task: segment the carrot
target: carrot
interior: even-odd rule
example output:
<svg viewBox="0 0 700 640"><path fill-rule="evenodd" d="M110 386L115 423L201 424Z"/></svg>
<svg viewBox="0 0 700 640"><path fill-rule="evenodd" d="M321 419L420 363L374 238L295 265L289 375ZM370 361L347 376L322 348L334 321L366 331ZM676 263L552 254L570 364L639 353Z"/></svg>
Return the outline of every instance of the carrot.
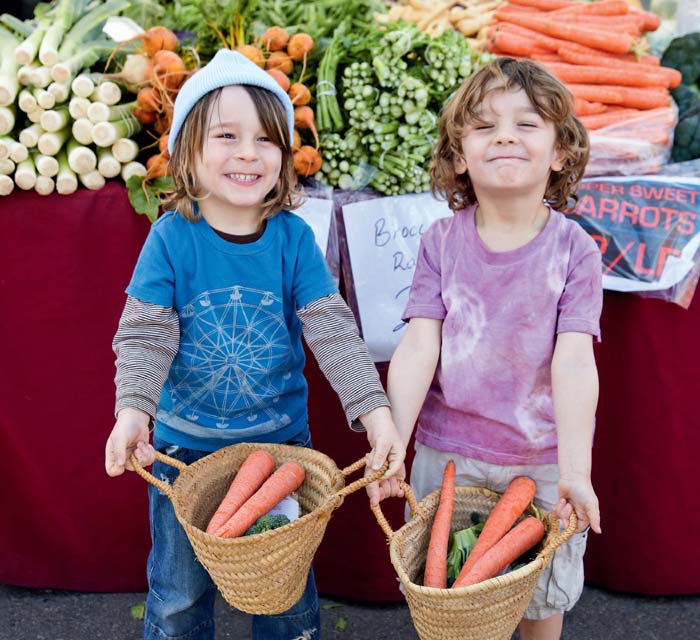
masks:
<svg viewBox="0 0 700 640"><path fill-rule="evenodd" d="M601 67L563 63L549 62L541 63L554 75L565 83L598 84L605 84L638 87L668 87L668 79L663 73L659 73L658 69L637 64L635 68L630 67L623 69L606 66Z"/></svg>
<svg viewBox="0 0 700 640"><path fill-rule="evenodd" d="M322 159L318 150L308 145L302 145L294 153L294 167L297 174L307 177L317 173L321 167L322 163Z"/></svg>
<svg viewBox="0 0 700 640"><path fill-rule="evenodd" d="M311 100L311 95L310 91L305 85L300 82L295 82L289 88L288 93L293 105L303 106L308 104Z"/></svg>
<svg viewBox="0 0 700 640"><path fill-rule="evenodd" d="M568 0L509 0L510 3L514 5L529 7L544 11L549 11L569 7L579 3Z"/></svg>
<svg viewBox="0 0 700 640"><path fill-rule="evenodd" d="M147 173L146 174L146 179L157 178L168 175L168 165L169 159L161 153L158 153L148 158L146 162Z"/></svg>
<svg viewBox="0 0 700 640"><path fill-rule="evenodd" d="M530 59L539 62L563 62L561 58L556 53L549 51L545 51L540 53L535 52L530 55Z"/></svg>
<svg viewBox="0 0 700 640"><path fill-rule="evenodd" d="M265 65L266 70L271 71L269 70L278 69L288 75L293 71L293 59L286 53L282 51L273 51L267 59Z"/></svg>
<svg viewBox="0 0 700 640"><path fill-rule="evenodd" d="M314 111L308 106L298 106L294 108L294 119L295 127L299 129L310 129L314 137L317 149L319 145L319 138L315 122Z"/></svg>
<svg viewBox="0 0 700 640"><path fill-rule="evenodd" d="M299 133L296 127L293 131L293 137L292 150L293 152L298 151L301 147L301 138Z"/></svg>
<svg viewBox="0 0 700 640"><path fill-rule="evenodd" d="M446 588L448 543L450 535L452 515L454 506L455 465L450 459L445 466L440 493L439 502L432 526L426 560L423 585L429 587Z"/></svg>
<svg viewBox="0 0 700 640"><path fill-rule="evenodd" d="M643 31L647 32L650 31L655 31L660 26L661 18L653 12L632 7L630 9L630 13L640 16L643 20Z"/></svg>
<svg viewBox="0 0 700 640"><path fill-rule="evenodd" d="M237 51L249 59L261 68L265 68L265 58L262 51L257 47L253 45L240 45L236 48L236 52Z"/></svg>
<svg viewBox="0 0 700 640"><path fill-rule="evenodd" d="M641 88L599 84L573 84L566 84L573 96L594 102L600 102L606 104L615 104L627 107L642 109L651 109L668 106L670 98L668 89L661 87L647 87Z"/></svg>
<svg viewBox="0 0 700 640"><path fill-rule="evenodd" d="M549 36L599 49L613 53L626 53L631 52L639 46L637 40L627 34L608 32L601 29L588 28L567 23L563 17L556 19L547 17L533 16L526 14L510 13L504 14L496 10L495 15L496 19L512 23Z"/></svg>
<svg viewBox="0 0 700 640"><path fill-rule="evenodd" d="M537 43L533 40L505 30L500 30L496 29L492 34L488 41L488 50L493 53L497 52L517 56L521 56L530 57L536 55Z"/></svg>
<svg viewBox="0 0 700 640"><path fill-rule="evenodd" d="M156 25L147 30L144 34L136 37L142 39L144 51L150 58L158 51L163 50L167 50L175 52L179 49L179 41L177 37L171 30L164 26Z"/></svg>
<svg viewBox="0 0 700 640"><path fill-rule="evenodd" d="M165 133L159 137L158 141L158 145L159 151L162 155L169 159L170 155L168 149L169 133Z"/></svg>
<svg viewBox="0 0 700 640"><path fill-rule="evenodd" d="M664 67L621 60L611 57L603 53L598 54L583 52L576 47L570 45L568 46L562 46L558 51L561 58L566 62L577 65L604 66L619 69L631 74L640 72L657 74L665 79L662 85L671 88L675 88L682 82L682 75L678 70Z"/></svg>
<svg viewBox="0 0 700 640"><path fill-rule="evenodd" d="M595 130L633 118L638 117L642 111L638 109L626 108L616 110L607 111L597 114L593 114L578 116L581 123L585 126L587 130Z"/></svg>
<svg viewBox="0 0 700 640"><path fill-rule="evenodd" d="M314 41L309 34L299 32L291 37L287 45L287 52L292 59L298 61L303 61L309 53L314 49Z"/></svg>
<svg viewBox="0 0 700 640"><path fill-rule="evenodd" d="M205 533L214 534L262 485L272 472L274 468L274 457L266 451L258 450L252 452L242 464L233 479L224 497L209 522Z"/></svg>
<svg viewBox="0 0 700 640"><path fill-rule="evenodd" d="M280 466L262 485L251 497L246 500L230 518L220 527L216 531L215 535L220 537L229 538L241 536L260 517L268 512L284 498L301 486L305 476L304 468L297 461L287 461Z"/></svg>
<svg viewBox="0 0 700 640"><path fill-rule="evenodd" d="M529 549L541 541L545 533L545 528L542 522L537 518L529 516L516 525L513 529L509 531L478 560L467 574L461 571L452 588L464 587L484 581L497 575L507 566ZM482 537L485 529L483 530L477 541Z"/></svg>
<svg viewBox="0 0 700 640"><path fill-rule="evenodd" d="M569 6L553 11L551 15L562 16L566 16L567 21L571 14L583 14L613 16L627 14L631 8L626 0L599 0L594 2L574 2Z"/></svg>
<svg viewBox="0 0 700 640"><path fill-rule="evenodd" d="M152 87L145 86L138 90L136 101L139 107L147 111L157 112L160 110L162 101L158 91Z"/></svg>
<svg viewBox="0 0 700 640"><path fill-rule="evenodd" d="M269 52L280 51L286 47L290 37L288 32L284 28L277 26L271 26L263 34L260 39L261 42Z"/></svg>
<svg viewBox="0 0 700 640"><path fill-rule="evenodd" d="M288 76L282 71L278 67L273 69L269 69L268 72L277 82L286 93L290 87L290 80Z"/></svg>
<svg viewBox="0 0 700 640"><path fill-rule="evenodd" d="M137 105L136 107L132 109L133 114L141 125L149 125L154 124L157 120L158 116L157 112L145 109Z"/></svg>
<svg viewBox="0 0 700 640"><path fill-rule="evenodd" d="M455 585L467 574L480 558L506 534L518 518L532 501L534 497L536 488L534 481L530 478L525 476L518 476L513 479L492 510L472 550L459 573Z"/></svg>
<svg viewBox="0 0 700 640"><path fill-rule="evenodd" d="M151 81L157 86L166 90L174 89L179 86L184 78L188 75L186 67L183 60L177 53L167 50L160 50L154 54L152 61L152 74Z"/></svg>
<svg viewBox="0 0 700 640"><path fill-rule="evenodd" d="M582 117L582 116L599 114L607 111L608 107L602 103L592 102L578 98L574 98L574 111L577 117Z"/></svg>

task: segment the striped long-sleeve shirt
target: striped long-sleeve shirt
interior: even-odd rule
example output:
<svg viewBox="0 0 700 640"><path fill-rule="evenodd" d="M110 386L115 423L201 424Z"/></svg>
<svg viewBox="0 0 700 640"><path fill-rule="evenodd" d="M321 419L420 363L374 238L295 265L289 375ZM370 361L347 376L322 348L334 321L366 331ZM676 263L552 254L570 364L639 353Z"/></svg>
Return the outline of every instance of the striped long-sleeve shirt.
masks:
<svg viewBox="0 0 700 640"><path fill-rule="evenodd" d="M296 312L302 325L303 335L321 370L339 397L352 430L364 431L359 417L376 408L390 405L364 341L360 337L352 312L338 293L317 299ZM155 416L160 394L179 345L179 321L177 313L172 307L163 307L128 296L112 346L117 356L116 393L115 413L126 407L133 407Z"/></svg>

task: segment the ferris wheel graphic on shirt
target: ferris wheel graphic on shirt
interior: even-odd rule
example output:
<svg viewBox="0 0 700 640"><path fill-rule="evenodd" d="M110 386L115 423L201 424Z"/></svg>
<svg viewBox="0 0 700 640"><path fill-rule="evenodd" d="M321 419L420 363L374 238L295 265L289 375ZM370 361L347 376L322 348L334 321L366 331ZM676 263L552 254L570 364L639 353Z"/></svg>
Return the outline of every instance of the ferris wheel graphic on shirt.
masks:
<svg viewBox="0 0 700 640"><path fill-rule="evenodd" d="M291 376L289 372L280 375L280 367L290 356L290 342L283 312L282 299L268 291L237 286L204 292L185 305L180 312L181 339L179 352L171 368L168 388L173 404L171 412L195 424L205 417L210 424L213 417L216 428L223 429L231 427L231 417L245 415L247 424L263 426L260 422L278 428L292 422L288 416L277 411L274 406Z"/></svg>

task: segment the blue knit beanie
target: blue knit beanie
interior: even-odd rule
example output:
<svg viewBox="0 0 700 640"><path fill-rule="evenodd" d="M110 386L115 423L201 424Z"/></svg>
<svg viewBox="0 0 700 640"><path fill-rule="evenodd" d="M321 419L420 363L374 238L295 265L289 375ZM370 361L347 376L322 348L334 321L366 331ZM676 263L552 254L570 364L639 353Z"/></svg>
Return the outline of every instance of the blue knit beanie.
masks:
<svg viewBox="0 0 700 640"><path fill-rule="evenodd" d="M176 96L167 149L172 153L174 144L186 117L199 99L212 90L231 85L252 85L266 89L275 94L285 108L289 130L290 144L293 140L294 120L294 109L290 98L272 76L240 53L226 49L220 49L210 62L195 73L183 85Z"/></svg>

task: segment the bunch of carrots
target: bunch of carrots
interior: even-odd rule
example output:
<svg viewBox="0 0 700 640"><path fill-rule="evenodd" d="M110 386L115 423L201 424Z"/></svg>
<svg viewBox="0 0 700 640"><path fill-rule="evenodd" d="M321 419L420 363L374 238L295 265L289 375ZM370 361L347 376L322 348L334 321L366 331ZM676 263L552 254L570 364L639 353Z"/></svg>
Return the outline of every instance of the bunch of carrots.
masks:
<svg viewBox="0 0 700 640"><path fill-rule="evenodd" d="M295 169L298 175L308 177L318 172L321 167L322 159L319 150L319 139L314 112L310 104L312 100L311 91L303 82L309 56L314 48L314 42L310 35L300 32L290 36L287 30L279 26L273 26L264 31L257 44L240 45L237 50L269 73L289 96L294 106L294 116L295 124L293 149ZM308 132L312 135L315 147L305 143L300 132ZM297 80L293 82L290 76L294 73L296 63L301 63L301 70Z"/></svg>
<svg viewBox="0 0 700 640"><path fill-rule="evenodd" d="M669 90L681 84L681 74L677 70L660 66L659 58L646 53L645 33L656 30L661 20L653 13L632 6L625 0L599 0L592 2L577 0L510 0L495 11L495 22L488 30L488 50L497 54L529 58L540 62L554 75L567 85L574 97L576 114L589 131L595 130L639 116L645 112L671 106Z"/></svg>
<svg viewBox="0 0 700 640"><path fill-rule="evenodd" d="M286 461L275 470L275 460L268 451L258 450L251 453L241 465L224 497L210 520L205 533L225 538L241 537L256 521L302 485L305 477L305 470L297 461Z"/></svg>
<svg viewBox="0 0 700 640"><path fill-rule="evenodd" d="M128 56L121 74L137 94L133 114L142 126L152 128L158 136L157 146L158 152L150 156L146 162L146 180L167 176L169 155L167 148L168 136L172 119L174 101L179 89L190 74L179 52L180 44L176 35L166 27L158 25L119 45L123 46L126 42L141 41L141 52Z"/></svg>
<svg viewBox="0 0 700 640"><path fill-rule="evenodd" d="M542 521L532 516L527 516L515 524L535 497L535 482L527 477L521 476L513 479L490 513L478 538L451 588L464 587L478 583L498 575L511 563L542 540L546 531ZM450 460L445 467L438 506L431 531L424 575L424 587L447 588L447 552L451 529L455 487L455 464Z"/></svg>

